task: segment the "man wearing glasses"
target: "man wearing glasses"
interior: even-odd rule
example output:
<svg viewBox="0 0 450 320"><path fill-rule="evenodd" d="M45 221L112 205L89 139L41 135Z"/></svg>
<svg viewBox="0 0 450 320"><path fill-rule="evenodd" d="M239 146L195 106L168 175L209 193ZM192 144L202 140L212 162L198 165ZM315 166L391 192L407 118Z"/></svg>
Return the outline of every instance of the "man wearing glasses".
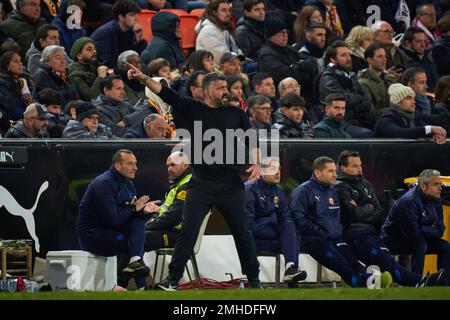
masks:
<svg viewBox="0 0 450 320"><path fill-rule="evenodd" d="M24 119L20 120L9 129L4 138L43 138L47 139L50 138L49 134L47 130L48 123L48 119L55 117L48 112L46 107L38 103L31 103L26 109L24 113Z"/></svg>
<svg viewBox="0 0 450 320"><path fill-rule="evenodd" d="M425 47L427 48L431 46L435 41L439 39L441 35L437 27L437 17L436 10L433 3L427 3L421 5L417 7L417 12L418 14L411 25L421 29L425 33L426 37Z"/></svg>
<svg viewBox="0 0 450 320"><path fill-rule="evenodd" d="M249 98L248 107L250 115L250 121L251 127L258 131L262 130L266 130L268 136L272 126L271 119L272 109L271 105L271 101L268 97L261 95L256 95Z"/></svg>

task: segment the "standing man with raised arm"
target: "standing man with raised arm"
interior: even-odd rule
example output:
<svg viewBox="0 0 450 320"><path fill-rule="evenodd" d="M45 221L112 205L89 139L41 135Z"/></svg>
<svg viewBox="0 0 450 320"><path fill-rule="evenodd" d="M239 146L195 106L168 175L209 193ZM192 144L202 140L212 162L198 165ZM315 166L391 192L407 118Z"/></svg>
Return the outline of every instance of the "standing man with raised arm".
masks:
<svg viewBox="0 0 450 320"><path fill-rule="evenodd" d="M234 238L242 269L242 273L246 275L252 288L260 288L259 273L259 264L257 260L255 244L247 220L245 210L245 199L244 187L239 173L241 166L237 163L236 156L231 164L225 152L229 151L226 145L232 144L235 156L238 145L235 138L224 142L222 148L216 149L213 163L202 157L212 145L203 140L203 135L209 128L220 133L223 138L227 130L244 131L251 129L248 117L242 109L227 105L228 92L225 77L216 73L207 74L204 78L202 85L204 96L204 102L188 98L182 98L172 90L151 79L136 68L130 65L128 76L139 80L160 97L174 109L175 118L177 114L184 116L192 143L192 150L197 151L190 159L193 164L193 174L187 192L183 213L183 226L175 246L175 251L169 267L169 276L158 286L164 290L175 290L183 274L186 263L192 253L201 223L210 209L214 206L219 210L224 217ZM260 168L258 164L252 164L247 171L250 175L249 180L257 180L260 175ZM251 152L255 163L258 162L259 151L255 148ZM198 162L198 156L203 158ZM222 159L219 158L222 151Z"/></svg>

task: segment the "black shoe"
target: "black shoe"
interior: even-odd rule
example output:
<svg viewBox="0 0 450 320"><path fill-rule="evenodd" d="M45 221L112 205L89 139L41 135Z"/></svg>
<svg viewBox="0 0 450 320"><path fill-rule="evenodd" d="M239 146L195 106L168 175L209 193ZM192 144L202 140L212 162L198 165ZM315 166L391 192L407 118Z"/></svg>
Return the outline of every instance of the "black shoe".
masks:
<svg viewBox="0 0 450 320"><path fill-rule="evenodd" d="M145 265L144 261L141 259L139 260L138 260L128 264L122 271L124 273L128 275L133 278L140 277L147 277L150 273L150 268Z"/></svg>
<svg viewBox="0 0 450 320"><path fill-rule="evenodd" d="M443 278L444 272L445 274L445 269L441 268L437 273L430 274L428 273L422 277L421 281L415 286L417 287L424 287L441 286L442 284Z"/></svg>
<svg viewBox="0 0 450 320"><path fill-rule="evenodd" d="M261 283L259 279L250 280L250 278L248 282L249 284L249 288L252 289L260 289L262 290L263 288Z"/></svg>
<svg viewBox="0 0 450 320"><path fill-rule="evenodd" d="M178 286L178 282L180 281L177 281L168 276L163 282L159 283L155 286L155 289L159 290L170 291L176 291Z"/></svg>
<svg viewBox="0 0 450 320"><path fill-rule="evenodd" d="M301 281L306 279L307 275L306 271L303 271L292 266L285 271L283 278L283 282L296 282Z"/></svg>

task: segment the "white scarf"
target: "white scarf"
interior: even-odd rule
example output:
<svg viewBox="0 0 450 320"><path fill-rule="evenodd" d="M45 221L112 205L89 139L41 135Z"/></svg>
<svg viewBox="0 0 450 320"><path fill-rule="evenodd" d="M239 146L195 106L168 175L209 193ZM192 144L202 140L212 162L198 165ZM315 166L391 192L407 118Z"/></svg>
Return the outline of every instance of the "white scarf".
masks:
<svg viewBox="0 0 450 320"><path fill-rule="evenodd" d="M400 0L398 9L397 10L395 17L395 20L398 22L404 22L406 26L406 28L409 28L411 20L411 17L409 8L405 0Z"/></svg>

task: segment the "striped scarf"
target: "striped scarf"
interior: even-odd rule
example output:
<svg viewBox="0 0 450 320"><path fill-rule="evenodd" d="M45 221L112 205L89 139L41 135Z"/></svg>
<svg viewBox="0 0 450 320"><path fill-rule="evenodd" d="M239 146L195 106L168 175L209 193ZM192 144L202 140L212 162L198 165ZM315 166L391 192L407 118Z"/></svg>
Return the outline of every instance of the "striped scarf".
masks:
<svg viewBox="0 0 450 320"><path fill-rule="evenodd" d="M335 5L331 5L330 7L327 7L326 17L326 21L325 22L326 26L340 37L344 37L344 32L338 13L337 14L337 9Z"/></svg>

